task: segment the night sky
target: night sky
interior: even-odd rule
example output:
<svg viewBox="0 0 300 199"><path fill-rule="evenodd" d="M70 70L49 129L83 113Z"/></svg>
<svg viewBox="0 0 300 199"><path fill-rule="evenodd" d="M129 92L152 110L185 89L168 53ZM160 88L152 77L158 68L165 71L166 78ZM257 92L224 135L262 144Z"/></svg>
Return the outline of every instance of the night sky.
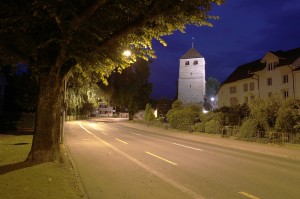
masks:
<svg viewBox="0 0 300 199"><path fill-rule="evenodd" d="M268 51L287 50L300 47L300 0L264 0L260 1L246 0L229 0L221 6L215 6L209 15L218 15L220 19L212 22L214 27L210 27L204 26L200 27L190 26L186 28L186 33L176 32L172 35L163 37L169 45L166 47L154 40L153 47L156 52L157 57L151 65L151 75L150 80L153 84L153 88L152 97L158 99L162 97L174 98L177 92L176 83L178 78L179 64L179 58L187 51L191 48L194 36L194 47L204 56L206 63L206 79L209 77L214 77L221 83L240 65L259 59Z"/></svg>

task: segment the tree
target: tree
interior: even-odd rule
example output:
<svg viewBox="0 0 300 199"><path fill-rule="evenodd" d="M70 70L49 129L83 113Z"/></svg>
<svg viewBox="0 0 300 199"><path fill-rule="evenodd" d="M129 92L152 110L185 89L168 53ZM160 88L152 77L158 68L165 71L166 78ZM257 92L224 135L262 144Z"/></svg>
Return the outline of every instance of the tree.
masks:
<svg viewBox="0 0 300 199"><path fill-rule="evenodd" d="M148 102L146 105L144 116L144 120L147 121L153 121L155 118L155 114L154 116L153 110L150 104Z"/></svg>
<svg viewBox="0 0 300 199"><path fill-rule="evenodd" d="M149 101L152 90L152 84L148 82L150 74L150 67L148 62L139 58L136 63L132 64L130 67L123 70L122 73L115 73L111 75L108 79L108 85L106 86L102 84L101 88L106 92L110 99L110 104L119 108L123 109L127 109L129 113L129 119L132 120L134 114L143 109L148 101Z"/></svg>
<svg viewBox="0 0 300 199"><path fill-rule="evenodd" d="M81 67L83 73L105 80L115 69L121 71L135 61L138 56L146 59L150 57L155 57L151 44L152 37L164 43L161 36L170 34L177 29L183 32L186 24L203 25L211 25L208 20L217 17L210 17L207 12L211 10L213 3L221 4L223 0L191 0L187 1L175 0L134 0L130 1L122 0L115 1L99 0L88 0L60 1L46 0L42 1L20 0L1 0L0 5L1 9L0 40L0 59L5 63L15 64L22 61L27 63L33 73L39 81L39 92L33 141L32 147L28 156L27 161L41 162L58 160L61 156L59 140L60 118L62 107L62 99L63 83L67 74L77 65ZM122 56L124 49L129 49L134 53L130 58Z"/></svg>
<svg viewBox="0 0 300 199"><path fill-rule="evenodd" d="M210 100L211 97L215 97L216 96L220 86L220 82L216 79L212 77L209 77L206 81L206 97Z"/></svg>

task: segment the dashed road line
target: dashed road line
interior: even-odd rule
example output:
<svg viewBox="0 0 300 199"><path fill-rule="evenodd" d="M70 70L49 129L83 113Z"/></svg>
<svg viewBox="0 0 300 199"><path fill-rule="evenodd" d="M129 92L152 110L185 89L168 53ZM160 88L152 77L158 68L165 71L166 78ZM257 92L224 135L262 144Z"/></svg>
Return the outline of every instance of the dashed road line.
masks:
<svg viewBox="0 0 300 199"><path fill-rule="evenodd" d="M128 143L124 141L117 138L115 138L116 140L122 143L127 144L128 144Z"/></svg>
<svg viewBox="0 0 300 199"><path fill-rule="evenodd" d="M141 134L133 132L129 132L129 133L141 136Z"/></svg>
<svg viewBox="0 0 300 199"><path fill-rule="evenodd" d="M204 151L201 149L192 147L180 144L176 143L172 143L172 144L183 147L195 150L200 151Z"/></svg>
<svg viewBox="0 0 300 199"><path fill-rule="evenodd" d="M145 153L157 158L162 160L173 165L177 166L178 164L166 159L154 154L147 151L145 151Z"/></svg>
<svg viewBox="0 0 300 199"><path fill-rule="evenodd" d="M246 192L240 191L242 192L238 192L238 193L247 197L251 199L261 199L257 197L250 194Z"/></svg>
<svg viewBox="0 0 300 199"><path fill-rule="evenodd" d="M108 134L101 131L98 132L101 133L105 135L109 135Z"/></svg>
<svg viewBox="0 0 300 199"><path fill-rule="evenodd" d="M89 131L81 125L80 121L79 123L79 126L85 131L96 139L112 149L128 159L129 160L140 166L142 168L149 172L158 177L162 180L185 193L186 193L192 197L193 198L201 199L205 199L204 197L199 194L188 188L182 184L176 181L175 181L162 173L161 173L147 165L136 159L124 152L115 147L102 139L96 136L96 135Z"/></svg>

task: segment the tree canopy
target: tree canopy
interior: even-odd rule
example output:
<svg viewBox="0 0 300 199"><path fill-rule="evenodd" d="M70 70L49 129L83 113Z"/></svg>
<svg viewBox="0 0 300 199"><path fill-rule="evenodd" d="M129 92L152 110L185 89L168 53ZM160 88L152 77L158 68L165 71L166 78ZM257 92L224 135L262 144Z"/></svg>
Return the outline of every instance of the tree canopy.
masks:
<svg viewBox="0 0 300 199"><path fill-rule="evenodd" d="M29 68L39 81L39 91L34 138L32 148L27 161L52 161L58 158L60 153L59 138L59 125L62 102L63 81L67 73L71 72L76 65L83 75L100 78L104 81L115 69L122 70L135 61L137 57L146 59L155 57L151 42L154 37L166 46L162 36L171 34L176 30L184 31L185 26L189 24L199 26L205 25L212 26L208 21L217 18L208 14L214 4L221 4L223 0L130 0L74 0L70 1L48 0L41 1L33 0L0 0L0 62L14 65L21 62L26 63ZM125 49L132 50L132 56L128 57L121 55Z"/></svg>

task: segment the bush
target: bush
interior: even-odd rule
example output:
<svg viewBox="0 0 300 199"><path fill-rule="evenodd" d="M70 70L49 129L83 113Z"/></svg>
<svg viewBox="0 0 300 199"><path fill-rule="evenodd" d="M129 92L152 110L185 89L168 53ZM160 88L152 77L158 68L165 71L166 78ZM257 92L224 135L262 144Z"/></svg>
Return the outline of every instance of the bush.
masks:
<svg viewBox="0 0 300 199"><path fill-rule="evenodd" d="M220 133L221 131L222 126L218 120L213 119L208 121L205 124L205 132L208 133Z"/></svg>
<svg viewBox="0 0 300 199"><path fill-rule="evenodd" d="M151 105L148 103L147 102L146 107L144 115L144 120L147 121L153 121L155 118Z"/></svg>
<svg viewBox="0 0 300 199"><path fill-rule="evenodd" d="M247 138L256 137L256 134L259 129L260 128L258 128L260 124L259 123L256 119L252 118L249 118L245 120L242 125L239 132L238 137L243 138Z"/></svg>
<svg viewBox="0 0 300 199"><path fill-rule="evenodd" d="M199 117L201 108L199 105L191 104L187 104L189 105L182 106L182 103L178 100L174 102L172 106L173 108L167 112L167 118L169 122L171 127L176 129L185 130L191 130L192 125L194 125L198 120L199 122Z"/></svg>
<svg viewBox="0 0 300 199"><path fill-rule="evenodd" d="M205 123L203 122L198 122L200 123L196 123L196 124L192 126L192 130L198 132L205 132Z"/></svg>

